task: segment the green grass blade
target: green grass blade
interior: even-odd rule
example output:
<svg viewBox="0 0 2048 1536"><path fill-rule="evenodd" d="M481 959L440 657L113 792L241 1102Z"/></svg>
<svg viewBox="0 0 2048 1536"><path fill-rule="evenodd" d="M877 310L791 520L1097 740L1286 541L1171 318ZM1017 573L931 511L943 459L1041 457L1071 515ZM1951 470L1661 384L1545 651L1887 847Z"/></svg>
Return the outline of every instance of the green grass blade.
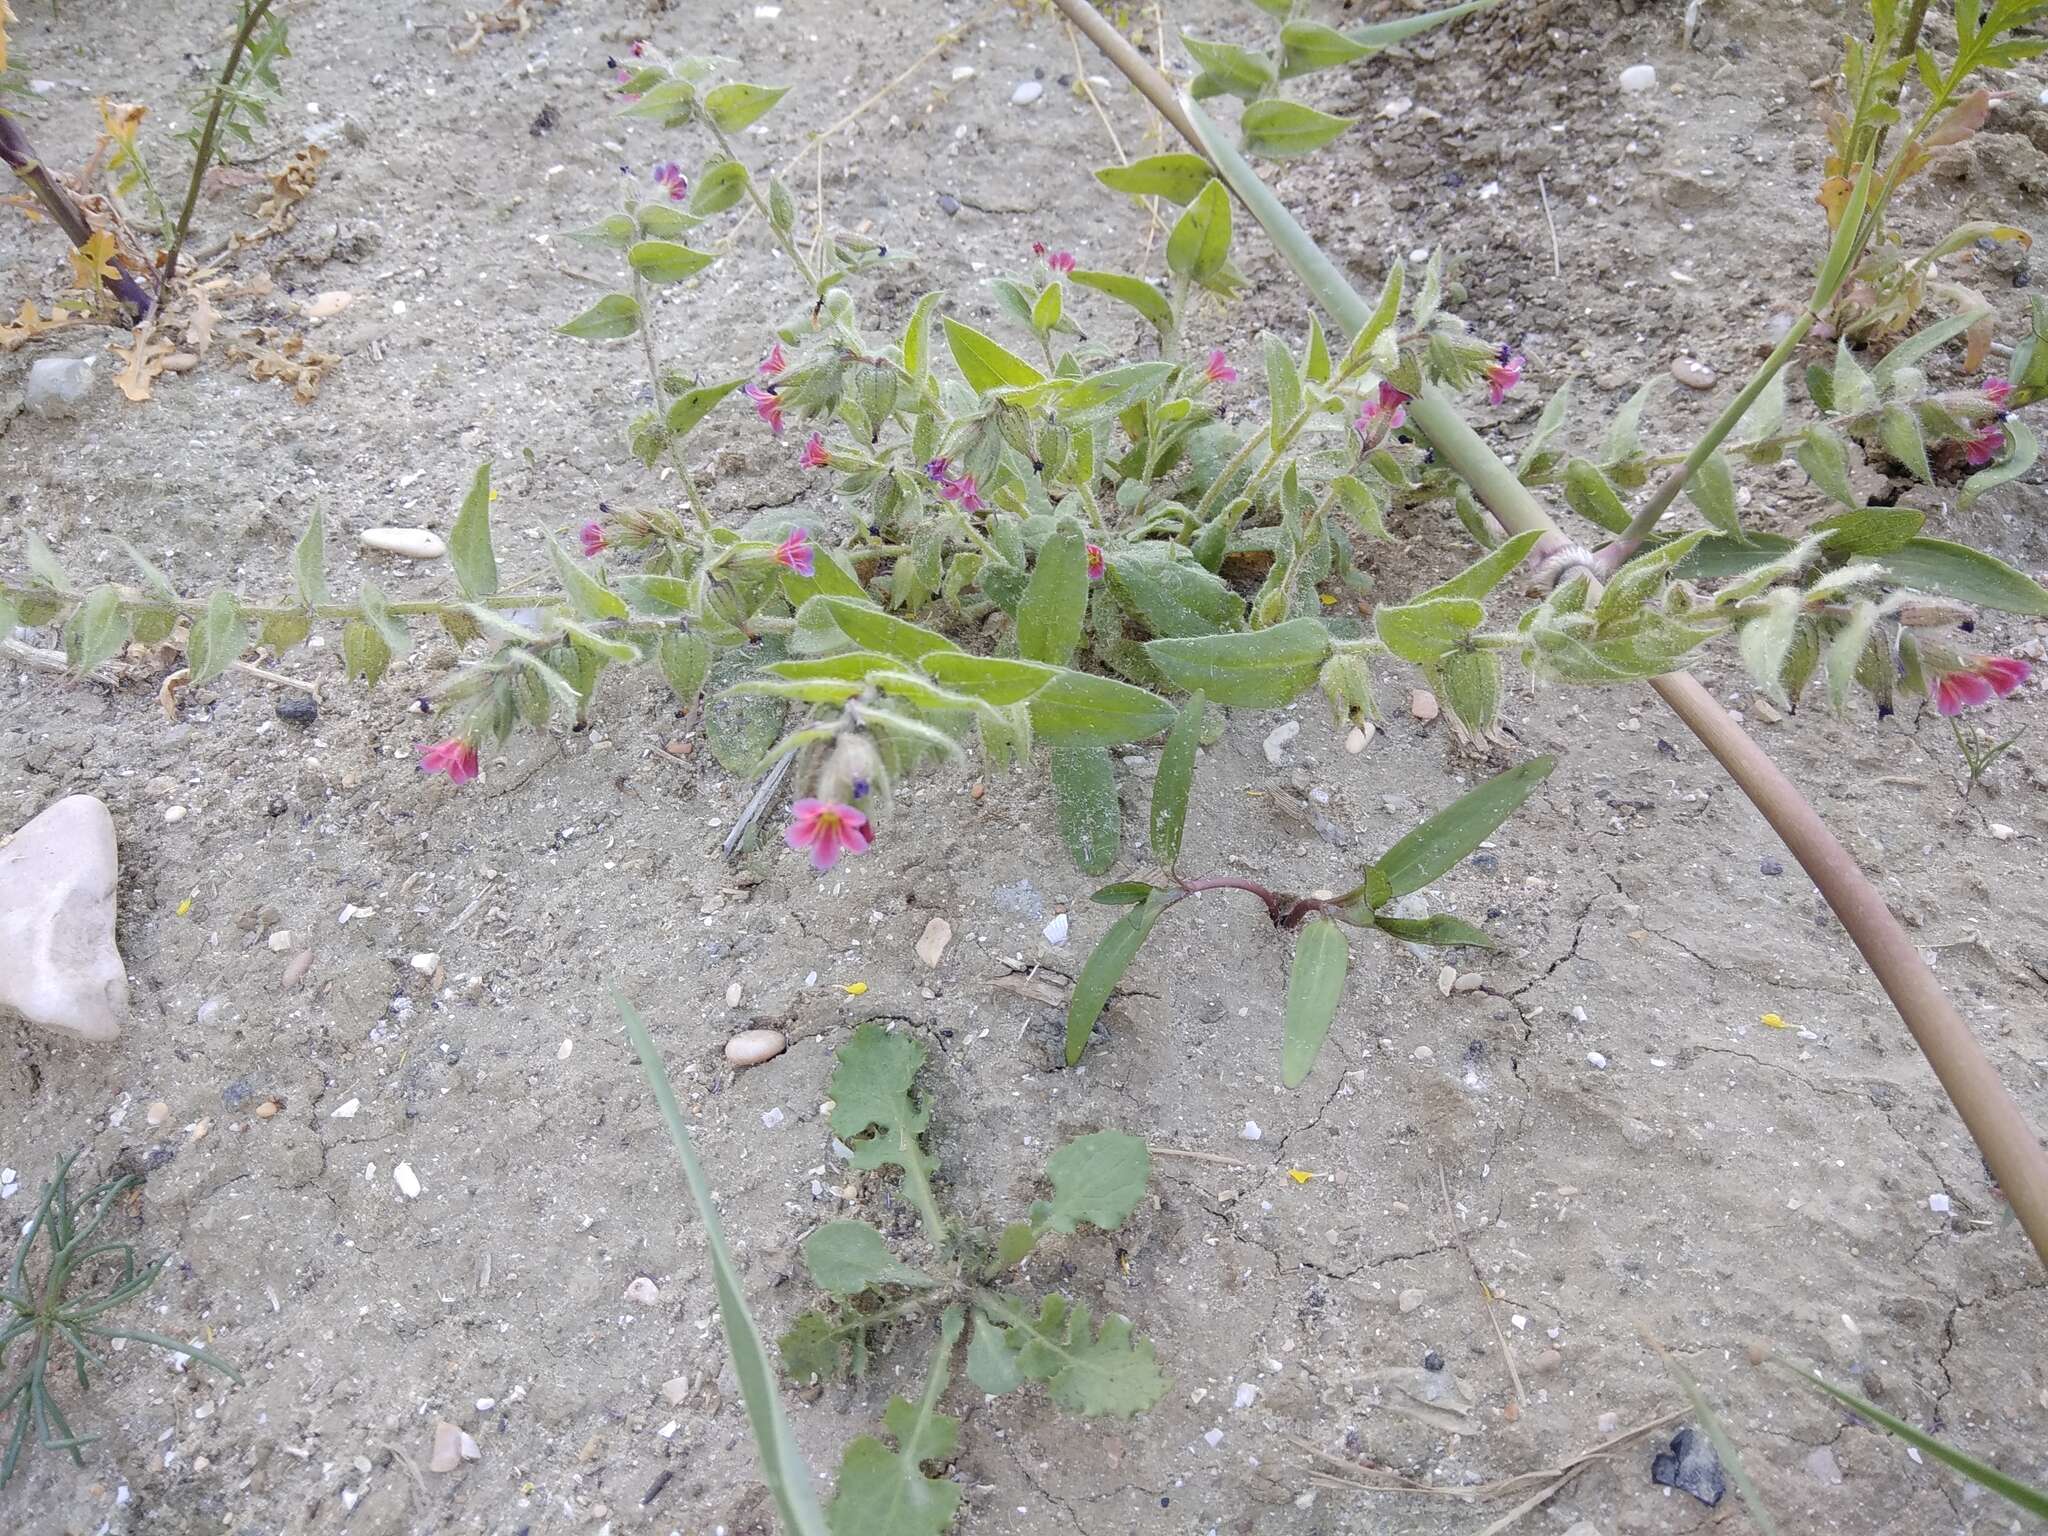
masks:
<svg viewBox="0 0 2048 1536"><path fill-rule="evenodd" d="M1776 1358L1769 1362L1800 1377L1810 1386L1831 1397L1900 1438L2021 1509L2040 1517L2048 1517L2048 1492L2015 1479L1908 1424L1855 1393L1832 1384L1811 1371Z"/></svg>
<svg viewBox="0 0 2048 1536"><path fill-rule="evenodd" d="M746 1304L735 1265L720 1228L707 1179L697 1159L659 1053L640 1015L623 996L615 996L629 1038L636 1050L683 1167L685 1178L702 1220L715 1274L721 1320L732 1355L766 1481L789 1536L830 1536L811 1476L777 1398L774 1366Z"/></svg>
<svg viewBox="0 0 2048 1536"><path fill-rule="evenodd" d="M1394 45L1426 30L1487 9L1499 0L1464 0L1460 3L1437 10L1384 22L1365 25L1350 29L1345 35L1358 43L1382 48Z"/></svg>

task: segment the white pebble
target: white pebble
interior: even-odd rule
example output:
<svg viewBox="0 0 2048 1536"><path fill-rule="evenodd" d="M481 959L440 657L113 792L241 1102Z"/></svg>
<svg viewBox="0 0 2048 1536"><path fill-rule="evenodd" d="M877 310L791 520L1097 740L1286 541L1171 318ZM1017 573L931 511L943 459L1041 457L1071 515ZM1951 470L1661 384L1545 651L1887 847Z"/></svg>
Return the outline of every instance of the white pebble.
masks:
<svg viewBox="0 0 2048 1536"><path fill-rule="evenodd" d="M1944 1214L1949 1213L1951 1209L1951 1201L1949 1196L1944 1193L1935 1193L1929 1197L1928 1203L1931 1211Z"/></svg>
<svg viewBox="0 0 2048 1536"><path fill-rule="evenodd" d="M765 1129L774 1130L785 1124L786 1116L781 1108L777 1107L765 1112L761 1115L761 1121Z"/></svg>
<svg viewBox="0 0 2048 1536"><path fill-rule="evenodd" d="M1285 761L1285 749L1300 732L1300 722L1289 719L1278 726L1265 737L1263 744L1264 754L1269 764L1278 767Z"/></svg>
<svg viewBox="0 0 2048 1536"><path fill-rule="evenodd" d="M726 1007L738 1007L743 995L743 988L741 983L737 981L729 983L725 993Z"/></svg>
<svg viewBox="0 0 2048 1536"><path fill-rule="evenodd" d="M45 419L76 416L78 406L90 391L92 371L96 358L40 358L30 366L25 397L26 409Z"/></svg>
<svg viewBox="0 0 2048 1536"><path fill-rule="evenodd" d="M1437 719L1440 713L1439 701L1431 691L1424 689L1411 690L1410 709L1412 717L1419 721L1425 722Z"/></svg>
<svg viewBox="0 0 2048 1536"><path fill-rule="evenodd" d="M1013 91L1011 99L1012 103L1020 106L1030 104L1041 98L1043 87L1038 80L1027 80L1018 84Z"/></svg>
<svg viewBox="0 0 2048 1536"><path fill-rule="evenodd" d="M2004 841L2012 839L2017 833L2010 825L1994 822L1988 824L1988 831L1995 840Z"/></svg>
<svg viewBox="0 0 2048 1536"><path fill-rule="evenodd" d="M1252 1383L1242 1383L1237 1387L1234 1400L1234 1406L1240 1410L1250 1408L1254 1403L1258 1394L1258 1390Z"/></svg>
<svg viewBox="0 0 2048 1536"><path fill-rule="evenodd" d="M446 553L446 543L430 530L392 527L377 527L364 530L358 537L362 548L416 560L438 559Z"/></svg>
<svg viewBox="0 0 2048 1536"><path fill-rule="evenodd" d="M360 1107L360 1098L351 1097L331 1113L330 1119L351 1119L356 1115Z"/></svg>
<svg viewBox="0 0 2048 1536"><path fill-rule="evenodd" d="M433 975L440 965L440 955L432 952L422 952L411 955L409 963L415 971L428 976Z"/></svg>
<svg viewBox="0 0 2048 1536"><path fill-rule="evenodd" d="M656 1304L660 1298L659 1290L653 1281L645 1276L639 1276L630 1282L623 1293L624 1299L646 1307Z"/></svg>
<svg viewBox="0 0 2048 1536"><path fill-rule="evenodd" d="M1045 939L1053 945L1064 945L1067 939L1069 928L1067 913L1060 913L1044 926L1043 932Z"/></svg>
<svg viewBox="0 0 2048 1536"><path fill-rule="evenodd" d="M960 65L953 68L951 78L954 83L960 83L975 77L976 71L972 65Z"/></svg>
<svg viewBox="0 0 2048 1536"><path fill-rule="evenodd" d="M1603 1434L1612 1434L1618 1431L1619 1425L1619 1415L1611 1411L1602 1413L1596 1421L1598 1431Z"/></svg>
<svg viewBox="0 0 2048 1536"><path fill-rule="evenodd" d="M1212 1429L1204 1434L1203 1439L1210 1448L1214 1449L1220 1446L1224 1438L1223 1432L1219 1429Z"/></svg>
<svg viewBox="0 0 2048 1536"><path fill-rule="evenodd" d="M1646 64L1637 64L1624 69L1620 74L1618 82L1621 89L1629 93L1640 93L1654 88L1657 82L1657 73L1653 66Z"/></svg>
<svg viewBox="0 0 2048 1536"><path fill-rule="evenodd" d="M402 1194L409 1199L415 1199L422 1193L422 1183L408 1162L401 1162L393 1169L393 1177Z"/></svg>
<svg viewBox="0 0 2048 1536"><path fill-rule="evenodd" d="M281 929L272 932L267 939L268 946L273 952L282 953L290 949L293 943L293 935L291 931Z"/></svg>
<svg viewBox="0 0 2048 1536"><path fill-rule="evenodd" d="M1608 1065L1608 1059L1601 1053L1597 1051L1589 1051L1586 1056L1587 1062L1597 1070L1605 1070Z"/></svg>
<svg viewBox="0 0 2048 1536"><path fill-rule="evenodd" d="M173 805L165 809L163 820L167 823L176 823L183 820L188 814L188 808L182 805Z"/></svg>
<svg viewBox="0 0 2048 1536"><path fill-rule="evenodd" d="M786 1037L779 1031L768 1029L753 1029L740 1032L729 1039L723 1049L726 1060L736 1066L747 1067L759 1065L781 1054L787 1047Z"/></svg>
<svg viewBox="0 0 2048 1536"><path fill-rule="evenodd" d="M919 959L929 969L937 970L953 935L951 925L945 918L936 916L929 920L915 947Z"/></svg>
<svg viewBox="0 0 2048 1536"><path fill-rule="evenodd" d="M1346 752L1355 755L1361 753L1371 741L1376 731L1375 727L1369 722L1354 727L1348 734L1345 741Z"/></svg>
<svg viewBox="0 0 2048 1536"><path fill-rule="evenodd" d="M562 1061L567 1061L573 1053L574 1045L572 1040L565 1038L560 1043L557 1050L557 1060Z"/></svg>
<svg viewBox="0 0 2048 1536"><path fill-rule="evenodd" d="M1256 1122L1247 1120L1244 1124L1240 1134L1242 1139L1255 1142L1261 1139L1263 1133Z"/></svg>

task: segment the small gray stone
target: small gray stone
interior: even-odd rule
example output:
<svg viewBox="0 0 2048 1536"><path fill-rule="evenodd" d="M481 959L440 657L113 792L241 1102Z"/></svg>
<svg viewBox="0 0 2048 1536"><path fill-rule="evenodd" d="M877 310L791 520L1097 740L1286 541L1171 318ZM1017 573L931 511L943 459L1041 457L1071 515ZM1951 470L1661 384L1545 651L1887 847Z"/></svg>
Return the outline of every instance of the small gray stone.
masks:
<svg viewBox="0 0 2048 1536"><path fill-rule="evenodd" d="M1028 105L1038 100L1042 94L1042 84L1036 80L1027 80L1019 83L1013 91L1011 99L1012 103L1018 105Z"/></svg>
<svg viewBox="0 0 2048 1536"><path fill-rule="evenodd" d="M1686 388L1698 391L1713 389L1717 376L1712 368L1694 358L1682 356L1673 360L1669 367L1669 371L1674 380Z"/></svg>
<svg viewBox="0 0 2048 1536"><path fill-rule="evenodd" d="M937 198L937 206L942 213L949 217L956 216L961 206L956 197L949 193L940 193Z"/></svg>
<svg viewBox="0 0 2048 1536"><path fill-rule="evenodd" d="M1843 1482L1843 1474L1830 1448L1824 1446L1817 1448L1806 1457L1804 1464L1807 1471L1815 1480L1825 1485L1836 1486Z"/></svg>
<svg viewBox="0 0 2048 1536"><path fill-rule="evenodd" d="M1784 873L1784 865L1778 859L1771 857L1763 857L1760 862L1760 872L1765 876L1778 877Z"/></svg>
<svg viewBox="0 0 2048 1536"><path fill-rule="evenodd" d="M93 796L75 795L56 802L26 824L0 852L0 951L8 960L0 969L0 1008L12 1008L30 1023L97 1041L115 1040L129 1011L126 973L115 941L115 895L118 864L114 827L106 806Z"/></svg>
<svg viewBox="0 0 2048 1536"><path fill-rule="evenodd" d="M296 689L281 690L273 707L279 720L298 725L310 725L316 720L318 713L318 700L313 694Z"/></svg>

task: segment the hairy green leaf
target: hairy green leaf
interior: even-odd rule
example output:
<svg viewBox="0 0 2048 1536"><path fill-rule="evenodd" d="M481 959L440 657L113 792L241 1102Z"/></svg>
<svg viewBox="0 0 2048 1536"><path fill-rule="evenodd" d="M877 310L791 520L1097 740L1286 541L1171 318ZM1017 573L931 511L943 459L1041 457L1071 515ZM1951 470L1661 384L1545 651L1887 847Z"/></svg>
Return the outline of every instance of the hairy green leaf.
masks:
<svg viewBox="0 0 2048 1536"><path fill-rule="evenodd" d="M490 526L491 466L487 460L477 470L452 527L449 540L450 557L459 589L465 599L476 602L498 592L499 582Z"/></svg>
<svg viewBox="0 0 2048 1536"><path fill-rule="evenodd" d="M943 321L951 352L965 382L978 394L1002 387L1022 387L1042 383L1045 377L1040 371L987 336L947 316Z"/></svg>
<svg viewBox="0 0 2048 1536"><path fill-rule="evenodd" d="M1037 1317L1013 1311L1009 1337L1016 1349L1019 1368L1027 1378L1048 1383L1050 1395L1058 1405L1083 1416L1133 1417L1154 1405L1167 1389L1168 1382L1158 1371L1151 1342L1133 1338L1129 1320L1119 1315L1106 1316L1096 1332L1088 1305L1055 1294L1044 1297Z"/></svg>
<svg viewBox="0 0 2048 1536"><path fill-rule="evenodd" d="M1406 834L1375 863L1386 877L1391 899L1420 889L1438 879L1483 842L1530 796L1555 767L1556 758L1547 754L1529 760L1488 780Z"/></svg>
<svg viewBox="0 0 2048 1536"><path fill-rule="evenodd" d="M1157 196L1179 205L1190 203L1215 176L1208 162L1198 155L1187 153L1170 153L1140 159L1123 166L1105 167L1095 172L1096 178L1109 189L1137 197Z"/></svg>
<svg viewBox="0 0 2048 1536"><path fill-rule="evenodd" d="M619 339L635 334L641 322L640 305L631 295L613 294L604 297L589 309L557 328L561 334L584 340L608 340Z"/></svg>
<svg viewBox="0 0 2048 1536"><path fill-rule="evenodd" d="M1312 153L1338 137L1358 120L1325 113L1290 100L1270 98L1250 104L1241 115L1241 126L1247 152L1267 158L1290 158Z"/></svg>
<svg viewBox="0 0 2048 1536"><path fill-rule="evenodd" d="M776 105L789 87L770 87L731 81L715 88L704 97L704 110L720 131L728 136L743 131Z"/></svg>
<svg viewBox="0 0 2048 1536"><path fill-rule="evenodd" d="M1349 944L1339 924L1324 917L1311 917L1304 922L1298 935L1286 993L1283 1038L1283 1085L1292 1089L1308 1077L1322 1048L1340 1002L1349 962Z"/></svg>
<svg viewBox="0 0 2048 1536"><path fill-rule="evenodd" d="M1080 1136L1055 1152L1045 1167L1055 1192L1045 1219L1055 1231L1072 1234L1083 1221L1105 1231L1116 1231L1143 1201L1151 1165L1150 1152L1142 1139L1118 1132L1106 1131Z"/></svg>
<svg viewBox="0 0 2048 1536"><path fill-rule="evenodd" d="M674 284L686 280L710 265L714 259L712 255L672 241L649 240L635 243L627 252L628 263L636 273L648 282L660 285Z"/></svg>
<svg viewBox="0 0 2048 1536"><path fill-rule="evenodd" d="M187 661L190 685L197 686L225 672L241 655L247 644L247 627L234 597L224 589L212 595L198 620L191 625L187 642Z"/></svg>
<svg viewBox="0 0 2048 1536"><path fill-rule="evenodd" d="M1110 746L1147 739L1167 727L1175 719L1172 705L1145 690L1102 676L1068 670L1062 671L1031 697L1026 705L1035 731L1050 744Z"/></svg>
<svg viewBox="0 0 2048 1536"><path fill-rule="evenodd" d="M1155 778L1150 811L1150 839L1154 857L1169 871L1175 866L1182 841L1195 761L1206 701L1199 689L1190 696L1167 739Z"/></svg>
<svg viewBox="0 0 2048 1536"><path fill-rule="evenodd" d="M922 1289L937 1283L928 1275L898 1260L889 1250L882 1234L866 1223L854 1219L828 1222L805 1239L803 1246L804 1261L814 1283L824 1290L838 1296L851 1296L875 1286L889 1284Z"/></svg>
<svg viewBox="0 0 2048 1536"><path fill-rule="evenodd" d="M1088 745L1054 745L1050 755L1050 775L1055 797L1056 818L1061 838L1078 868L1091 875L1103 874L1116 862L1121 840L1121 807L1109 754L1104 747Z"/></svg>
<svg viewBox="0 0 2048 1536"><path fill-rule="evenodd" d="M1087 538L1077 521L1063 517L1053 534L1040 549L1017 618L1018 648L1024 659L1062 667L1068 664L1080 639L1089 598Z"/></svg>
<svg viewBox="0 0 2048 1536"><path fill-rule="evenodd" d="M1149 641L1143 649L1170 683L1188 692L1204 692L1209 700L1229 707L1278 708L1312 687L1332 648L1329 633L1319 620L1303 618L1248 633Z"/></svg>
<svg viewBox="0 0 2048 1536"><path fill-rule="evenodd" d="M1168 893L1155 889L1139 904L1131 908L1115 921L1090 955L1074 985L1067 1015L1065 1053L1067 1065L1077 1065L1096 1021L1151 930L1168 906Z"/></svg>

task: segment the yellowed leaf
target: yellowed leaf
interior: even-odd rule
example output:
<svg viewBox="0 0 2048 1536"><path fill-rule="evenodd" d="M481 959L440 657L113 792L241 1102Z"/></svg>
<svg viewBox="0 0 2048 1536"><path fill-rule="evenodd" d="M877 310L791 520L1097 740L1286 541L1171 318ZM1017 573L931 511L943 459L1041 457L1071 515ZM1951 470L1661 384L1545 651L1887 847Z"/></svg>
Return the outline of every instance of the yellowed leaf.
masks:
<svg viewBox="0 0 2048 1536"><path fill-rule="evenodd" d="M8 66L8 46L7 23L16 19L6 0L0 0L0 70Z"/></svg>
<svg viewBox="0 0 2048 1536"><path fill-rule="evenodd" d="M1827 177L1820 186L1815 199L1825 210L1830 230L1835 229L1839 224L1843 210L1853 189L1854 183L1848 176L1839 174Z"/></svg>
<svg viewBox="0 0 2048 1536"><path fill-rule="evenodd" d="M214 326L219 316L204 288L193 289L194 298L193 311L186 325L185 338L186 346L193 353L203 356L210 344Z"/></svg>
<svg viewBox="0 0 2048 1536"><path fill-rule="evenodd" d="M68 253L73 272L74 286L97 294L105 280L120 275L113 262L116 246L114 235L103 229L92 232L83 246L74 246Z"/></svg>
<svg viewBox="0 0 2048 1536"><path fill-rule="evenodd" d="M110 343L110 350L124 361L124 366L116 376L115 382L127 399L136 403L152 399L152 380L163 372L165 359L174 351L174 343L154 336L154 322L143 324L134 332L131 345L125 348L118 343Z"/></svg>
<svg viewBox="0 0 2048 1536"><path fill-rule="evenodd" d="M326 375L340 360L337 355L324 353L307 346L304 336L288 335L279 340L277 332L261 329L246 333L248 342L231 346L228 352L229 359L247 363L251 377L259 381L273 380L288 384L299 403L309 403L315 398Z"/></svg>
<svg viewBox="0 0 2048 1536"><path fill-rule="evenodd" d="M47 316L40 314L32 301L23 299L15 322L0 324L0 352L11 352L33 339L51 332L80 324L82 317L75 313L55 308Z"/></svg>

